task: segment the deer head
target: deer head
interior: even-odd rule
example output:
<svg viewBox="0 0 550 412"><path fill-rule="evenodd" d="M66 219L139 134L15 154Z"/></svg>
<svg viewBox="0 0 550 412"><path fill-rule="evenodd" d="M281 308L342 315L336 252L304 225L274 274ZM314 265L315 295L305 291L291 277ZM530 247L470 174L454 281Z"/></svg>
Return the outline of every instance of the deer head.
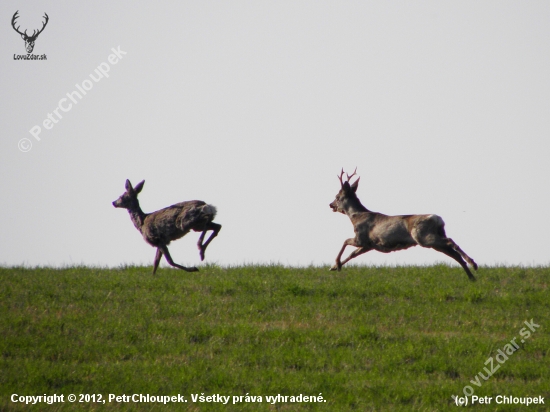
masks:
<svg viewBox="0 0 550 412"><path fill-rule="evenodd" d="M15 27L16 21L18 17L18 10L13 16L12 21L12 26L17 33L19 33L25 42L25 45L27 53L32 53L36 39L40 33L44 30L49 20L48 14L44 13L45 22L43 22L43 27L39 30L34 30L31 36L27 35L27 30L24 32L19 31L19 26Z"/></svg>
<svg viewBox="0 0 550 412"><path fill-rule="evenodd" d="M347 174L347 180L345 181L342 180L344 173L343 168L339 177L338 175L341 184L341 188L337 195L335 199L329 206L332 208L333 212L339 212L345 214L349 207L355 205L360 204L359 200L356 195L357 187L358 189L359 178L352 184L349 183L352 177L356 175L356 168L352 175Z"/></svg>
<svg viewBox="0 0 550 412"><path fill-rule="evenodd" d="M137 196L141 191L144 184L144 180L133 187L130 181L126 179L125 189L126 187L126 192L121 195L118 199L112 202L113 206L117 208L123 208L131 210L134 209L139 208L139 204Z"/></svg>

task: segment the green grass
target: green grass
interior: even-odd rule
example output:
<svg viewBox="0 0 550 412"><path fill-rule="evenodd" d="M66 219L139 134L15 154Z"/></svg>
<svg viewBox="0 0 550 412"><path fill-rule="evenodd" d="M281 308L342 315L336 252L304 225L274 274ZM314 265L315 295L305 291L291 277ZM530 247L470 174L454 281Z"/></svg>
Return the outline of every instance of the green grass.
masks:
<svg viewBox="0 0 550 412"><path fill-rule="evenodd" d="M0 268L0 410L151 410L284 411L307 410L340 411L440 411L456 409L450 395L463 395L464 386L472 386L478 396L493 396L492 405L479 407L485 411L523 410L517 406L496 405L495 395L544 396L550 405L550 334L550 299L548 291L550 268L482 267L478 272L478 283L469 282L462 269L443 265L427 267L345 267L341 273L329 272L327 267L291 268L276 265L233 267L204 266L197 274L162 268L154 277L150 268L130 267L117 269L73 268ZM34 407L10 402L11 395L74 394L115 394L184 395L188 402L164 406L150 403L73 403L41 404ZM485 362L514 338L521 347L479 388L469 382L486 367ZM192 402L191 394L262 396L263 403L220 404ZM322 395L326 403L266 403L266 395ZM520 331L530 319L541 326L522 344ZM550 406L530 406L528 410L544 410Z"/></svg>

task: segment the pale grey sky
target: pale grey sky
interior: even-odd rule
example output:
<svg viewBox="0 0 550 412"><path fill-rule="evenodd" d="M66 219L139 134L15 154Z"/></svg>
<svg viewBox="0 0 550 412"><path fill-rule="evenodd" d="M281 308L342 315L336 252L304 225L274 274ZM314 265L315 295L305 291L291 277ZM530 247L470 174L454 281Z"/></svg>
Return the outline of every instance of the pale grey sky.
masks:
<svg viewBox="0 0 550 412"><path fill-rule="evenodd" d="M550 1L173 1L15 2L0 2L0 99L3 135L0 140L0 265L89 265L152 264L155 250L143 241L125 212L110 205L124 191L124 180L146 181L139 201L147 213L185 200L202 199L217 206L222 231L208 249L205 262L232 265L247 263L332 264L344 240L354 235L348 218L332 212L328 206L339 189L337 175L343 166L349 173L357 166L361 181L357 195L368 209L388 214L437 213L445 220L447 233L480 264L548 264L550 115ZM390 254L370 252L353 261L362 264L418 264L453 261L437 252L418 248ZM26 55L24 42L9 24L17 9L21 28L39 29L45 11L50 21L36 41L34 54L48 56L46 61L14 60L14 55ZM195 232L169 245L173 259L180 264L199 264ZM72 107L66 94L79 90L90 88ZM99 78L94 71L100 66L110 77ZM39 142L28 131L40 125ZM108 61L114 47L120 56Z"/></svg>

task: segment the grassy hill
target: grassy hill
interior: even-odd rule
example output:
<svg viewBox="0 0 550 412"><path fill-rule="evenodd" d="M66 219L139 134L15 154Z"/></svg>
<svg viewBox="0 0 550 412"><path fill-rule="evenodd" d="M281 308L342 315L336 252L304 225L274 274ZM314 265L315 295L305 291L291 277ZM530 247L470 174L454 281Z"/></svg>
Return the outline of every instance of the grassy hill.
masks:
<svg viewBox="0 0 550 412"><path fill-rule="evenodd" d="M550 410L550 299L548 291L550 268L482 267L478 272L478 282L470 283L461 268L442 265L427 267L374 267L348 266L341 273L329 272L327 267L292 268L276 265L232 267L203 266L197 274L163 268L152 277L150 267L128 267L117 269L75 268L0 268L0 410L79 410L292 411L297 410L356 411L440 411L456 409L452 395L492 396L491 404L478 407L486 411L523 410L517 405L496 404L496 396L545 396L545 405L532 405L525 410ZM170 404L125 402L123 395L180 396L179 401ZM28 405L10 399L25 400L21 396L64 395L64 403ZM213 395L229 396L228 403L216 402L199 402ZM75 403L67 401L68 394L78 395ZM96 395L84 399L80 394Z"/></svg>

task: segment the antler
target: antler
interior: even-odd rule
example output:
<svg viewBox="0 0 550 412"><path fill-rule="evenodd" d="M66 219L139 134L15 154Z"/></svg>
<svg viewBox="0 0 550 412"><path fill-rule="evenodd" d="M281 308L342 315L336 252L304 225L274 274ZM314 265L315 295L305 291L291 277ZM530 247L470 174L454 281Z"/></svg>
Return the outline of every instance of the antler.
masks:
<svg viewBox="0 0 550 412"><path fill-rule="evenodd" d="M346 173L347 179L348 184L350 180L350 179L356 175L357 167L356 167L353 173L350 175ZM341 173L338 177L343 188L344 184L344 181L343 183L342 177L344 176L344 172L343 167Z"/></svg>
<svg viewBox="0 0 550 412"><path fill-rule="evenodd" d="M356 167L353 173L351 174L353 175L350 175L346 173L347 177L347 181L349 182L352 177L356 175L357 167Z"/></svg>
<svg viewBox="0 0 550 412"><path fill-rule="evenodd" d="M19 16L18 17L18 12L17 10L13 16L12 21L12 26L16 32L20 34L21 35L25 35L26 37L26 30L25 33L20 32L19 29L20 26L19 26L16 28L15 26L16 20Z"/></svg>
<svg viewBox="0 0 550 412"><path fill-rule="evenodd" d="M342 180L342 178L344 174L343 167L340 175L341 176L336 176L339 178L342 188L344 184L344 182Z"/></svg>
<svg viewBox="0 0 550 412"><path fill-rule="evenodd" d="M49 16L45 12L43 18L45 18L45 22L43 22L43 27L39 30L34 30L32 35L28 37L27 31L26 29L24 33L18 30L20 26L15 27L16 21L16 20L19 16L18 17L18 12L17 10L12 19L12 26L16 32L23 36L30 39L34 39L35 38L43 31L47 24L49 20Z"/></svg>
<svg viewBox="0 0 550 412"><path fill-rule="evenodd" d="M43 27L35 34L33 31L33 36L31 37L36 37L43 31L47 24L49 20L47 13L44 13L45 22L43 23Z"/></svg>

